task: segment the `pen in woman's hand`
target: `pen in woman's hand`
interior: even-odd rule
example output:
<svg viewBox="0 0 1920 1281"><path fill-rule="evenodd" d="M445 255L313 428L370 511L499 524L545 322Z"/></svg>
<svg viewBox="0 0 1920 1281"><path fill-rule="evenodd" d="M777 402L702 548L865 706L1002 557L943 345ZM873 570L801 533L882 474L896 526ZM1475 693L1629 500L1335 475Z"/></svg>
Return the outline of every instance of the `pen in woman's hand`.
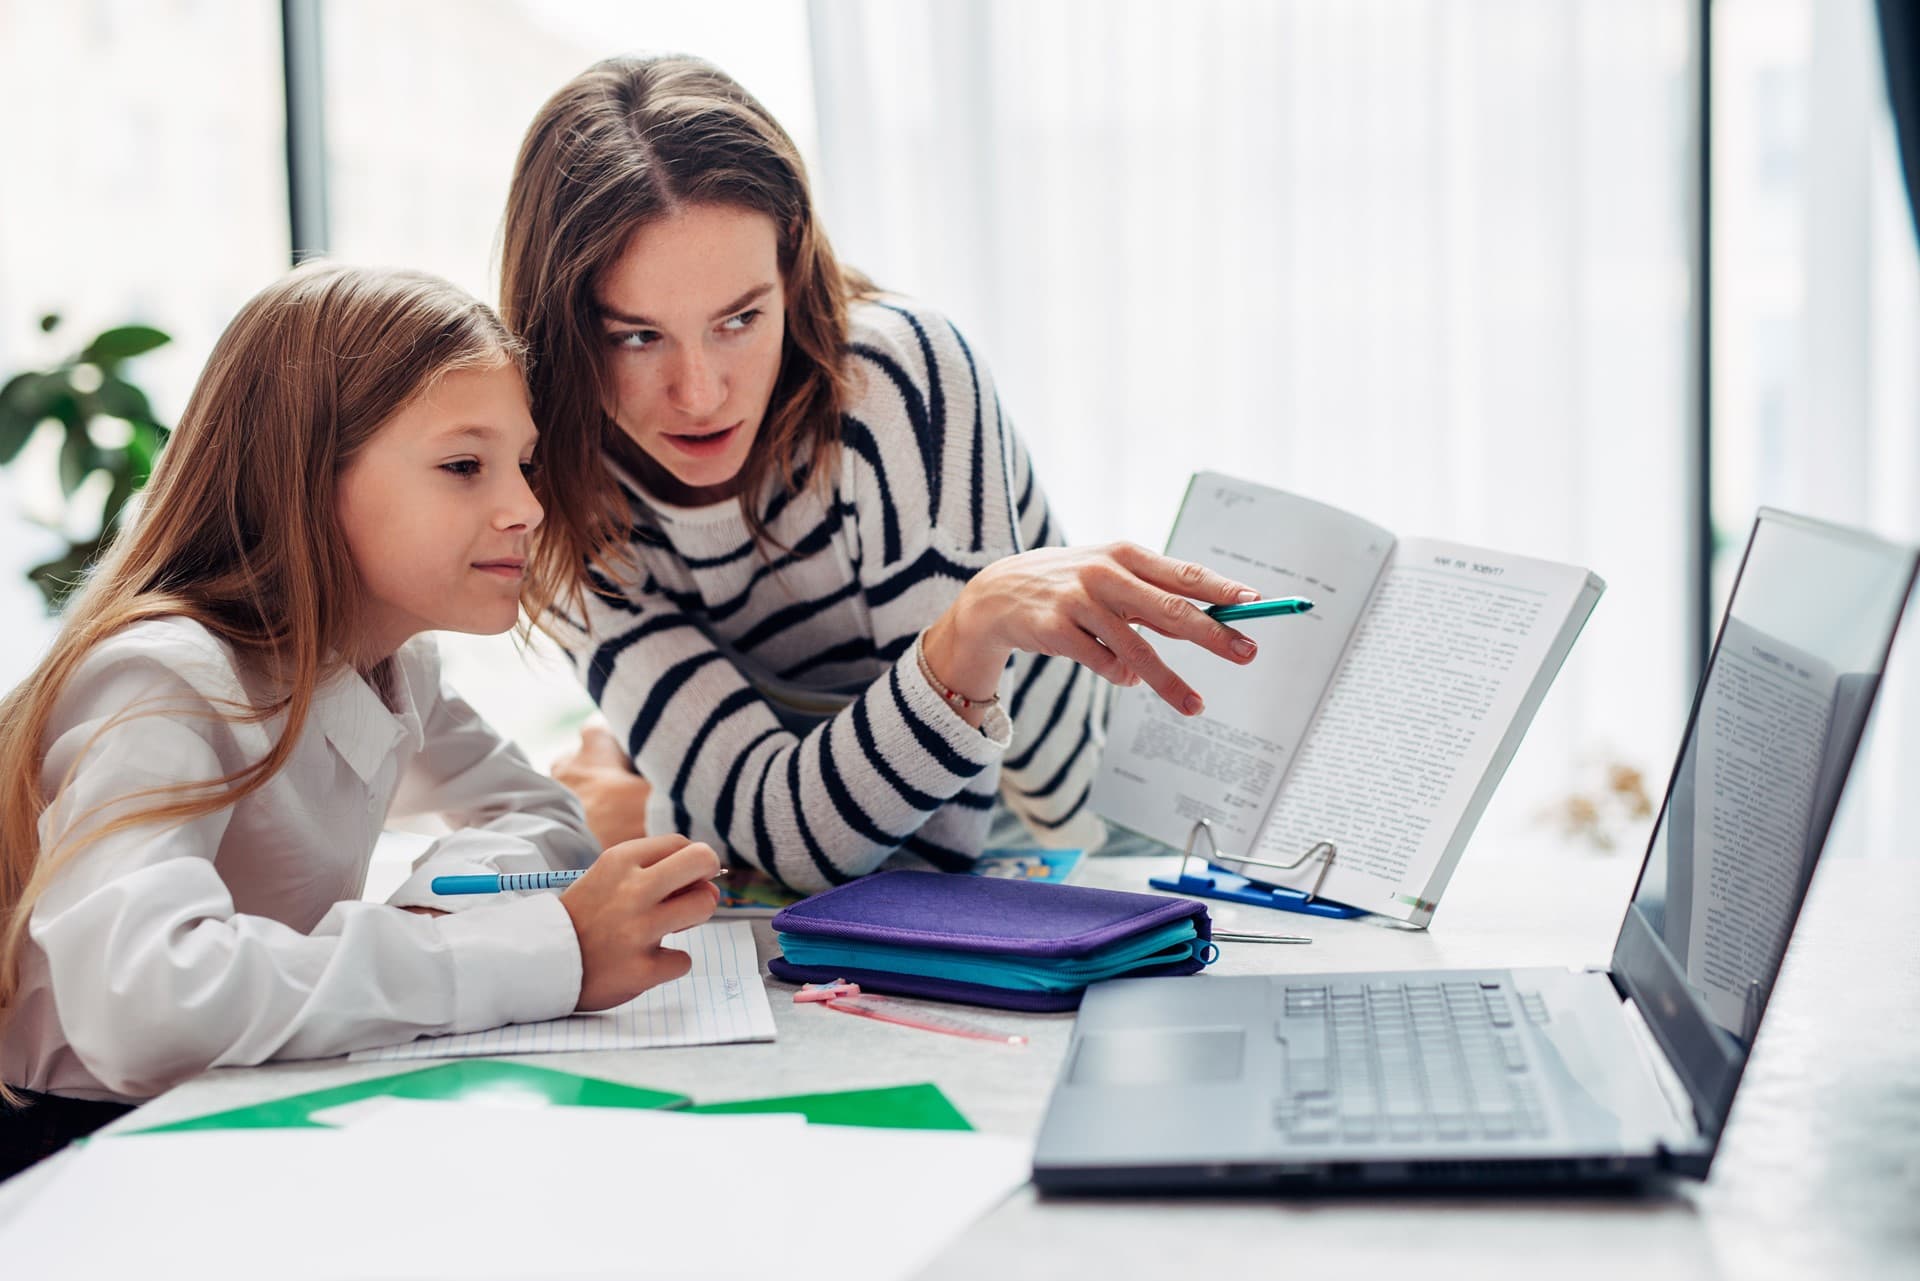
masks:
<svg viewBox="0 0 1920 1281"><path fill-rule="evenodd" d="M1282 598L1211 606L1205 612L1218 622L1232 622L1274 616L1302 614L1312 610L1315 604L1309 599L1297 597Z"/></svg>

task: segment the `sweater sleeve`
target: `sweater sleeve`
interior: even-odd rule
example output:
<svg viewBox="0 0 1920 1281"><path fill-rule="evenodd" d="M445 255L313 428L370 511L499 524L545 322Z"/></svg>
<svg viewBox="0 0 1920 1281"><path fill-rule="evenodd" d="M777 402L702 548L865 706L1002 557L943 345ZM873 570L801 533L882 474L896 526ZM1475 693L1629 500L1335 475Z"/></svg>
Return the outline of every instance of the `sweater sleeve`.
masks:
<svg viewBox="0 0 1920 1281"><path fill-rule="evenodd" d="M903 633L933 622L979 567L1034 547L1066 545L1065 534L1051 512L1025 444L1002 406L989 368L952 323L936 313L894 305L888 309L900 319L897 341L855 345L856 357L867 367L864 405L875 424L903 423L912 433L889 432L856 418L846 428L863 549L861 561L878 634ZM1105 837L1104 824L1086 807L1103 740L1106 686L1093 673L1066 658L1016 653L999 688L1013 739L1000 763L999 797L1024 823L1037 845L1095 849ZM944 863L931 825L918 852ZM932 519L913 520L923 502ZM978 854L978 836L963 854Z"/></svg>
<svg viewBox="0 0 1920 1281"><path fill-rule="evenodd" d="M587 598L584 634L570 638L566 646L587 689L642 774L667 791L684 835L720 841L726 850L800 891L817 891L872 871L950 799L998 761L1008 742L1009 726L1000 716L975 729L958 716L927 683L912 646L849 704L802 735L786 729L770 702L699 626L649 577L624 592L604 584Z"/></svg>

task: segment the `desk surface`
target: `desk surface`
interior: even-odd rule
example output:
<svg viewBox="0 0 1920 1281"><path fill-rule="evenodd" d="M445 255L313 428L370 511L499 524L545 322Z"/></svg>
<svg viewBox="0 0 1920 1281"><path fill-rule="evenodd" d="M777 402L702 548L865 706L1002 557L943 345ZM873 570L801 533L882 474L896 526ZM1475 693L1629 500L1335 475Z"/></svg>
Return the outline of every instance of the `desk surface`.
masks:
<svg viewBox="0 0 1920 1281"><path fill-rule="evenodd" d="M1663 1196L1552 1198L1383 1197L1306 1202L1235 1200L1043 1202L1025 1188L955 1243L925 1275L936 1278L1150 1277L1348 1274L1369 1267L1434 1267L1451 1276L1468 1264L1482 1277L1920 1277L1920 952L1909 905L1920 901L1920 861L1831 858L1824 864L1787 961L1710 1181ZM984 1015L1032 1038L1025 1050L959 1040L793 1006L785 986L770 983L779 1039L769 1044L536 1057L567 1070L688 1093L701 1101L934 1080L982 1130L1033 1136L1069 1035L1071 1015ZM1224 904L1211 905L1221 926L1313 934L1313 947L1228 944L1215 972L1604 963L1639 864L1634 855L1581 856L1555 851L1482 849L1464 863L1430 932L1295 916ZM329 1061L216 1071L168 1093L121 1123L154 1124L394 1070L392 1065ZM1172 860L1091 859L1075 880L1133 889ZM774 948L765 922L755 924L763 960Z"/></svg>

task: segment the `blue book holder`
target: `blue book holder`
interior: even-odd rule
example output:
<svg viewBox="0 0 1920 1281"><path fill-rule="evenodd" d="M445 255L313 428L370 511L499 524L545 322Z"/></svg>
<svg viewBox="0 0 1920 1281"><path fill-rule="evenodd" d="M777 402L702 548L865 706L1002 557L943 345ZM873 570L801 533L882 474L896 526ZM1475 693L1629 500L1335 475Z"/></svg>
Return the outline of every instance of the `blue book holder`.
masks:
<svg viewBox="0 0 1920 1281"><path fill-rule="evenodd" d="M1365 910L1319 898L1318 893L1338 851L1331 842L1319 841L1290 864L1247 858L1235 861L1285 871L1295 869L1318 855L1323 863L1312 889L1300 890L1266 884L1206 862L1199 874L1191 869L1198 839L1204 832L1211 852L1218 854L1209 821L1202 819L1196 822L1189 836L1177 877L1150 877L1149 884L1155 889L1335 919L1349 919L1363 915Z"/></svg>

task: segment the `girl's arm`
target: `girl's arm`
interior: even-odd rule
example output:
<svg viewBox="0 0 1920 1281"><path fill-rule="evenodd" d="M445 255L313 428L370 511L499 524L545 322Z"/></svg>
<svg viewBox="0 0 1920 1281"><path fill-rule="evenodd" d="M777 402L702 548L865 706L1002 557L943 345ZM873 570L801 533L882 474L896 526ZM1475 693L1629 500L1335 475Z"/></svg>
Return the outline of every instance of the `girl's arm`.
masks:
<svg viewBox="0 0 1920 1281"><path fill-rule="evenodd" d="M496 733L464 699L437 679L437 663L421 663L429 678L419 703L423 706L423 744L395 795L390 815L434 814L456 829L433 843L415 863L413 875L386 901L394 906L466 910L478 905L474 896L434 896L428 886L435 876L557 870L586 867L601 848L588 830L578 802L566 788L532 766L519 748Z"/></svg>
<svg viewBox="0 0 1920 1281"><path fill-rule="evenodd" d="M530 895L431 920L365 901L336 902L306 933L267 917L241 914L216 865L234 811L226 808L187 824L147 824L114 833L82 849L57 873L29 916L29 937L44 956L63 1035L89 1070L110 1089L129 1097L152 1095L210 1067L333 1055L425 1034L477 1030L508 1022L542 1020L571 1013L581 992L581 947L558 895ZM66 696L42 778L50 794L72 770L69 786L41 821L43 845L153 802L142 790L208 783L242 765L213 699L159 662L134 658L89 666ZM141 703L165 706L166 715L130 715L109 726L115 714ZM227 850L226 858L285 857L289 850Z"/></svg>

